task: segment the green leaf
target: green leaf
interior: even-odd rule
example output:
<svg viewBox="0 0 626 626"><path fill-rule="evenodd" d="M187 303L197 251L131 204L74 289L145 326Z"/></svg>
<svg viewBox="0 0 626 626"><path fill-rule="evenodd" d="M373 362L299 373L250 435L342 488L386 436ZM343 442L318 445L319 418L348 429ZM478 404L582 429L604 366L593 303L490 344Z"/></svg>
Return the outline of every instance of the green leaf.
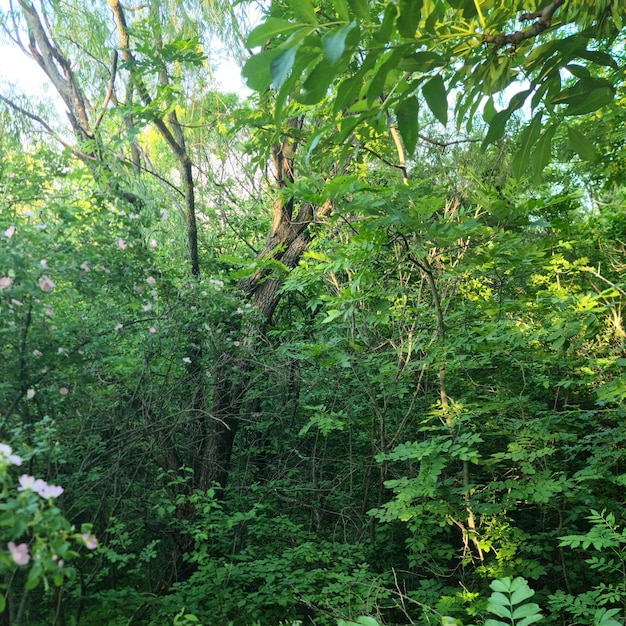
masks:
<svg viewBox="0 0 626 626"><path fill-rule="evenodd" d="M564 105L568 105L564 112L564 115L579 115L592 112L611 102L614 99L615 89L611 82L605 79L592 77L579 79L575 85L559 92L549 99L550 104Z"/></svg>
<svg viewBox="0 0 626 626"><path fill-rule="evenodd" d="M524 618L516 622L515 626L528 626L543 619L543 616L540 614L535 614Z"/></svg>
<svg viewBox="0 0 626 626"><path fill-rule="evenodd" d="M270 63L270 67L271 81L273 86L278 89L280 88L287 78L294 62L297 49L298 48L294 47L281 51Z"/></svg>
<svg viewBox="0 0 626 626"><path fill-rule="evenodd" d="M540 614L540 607L535 603L526 603L528 604L523 604L515 609L512 616L515 621L519 619Z"/></svg>
<svg viewBox="0 0 626 626"><path fill-rule="evenodd" d="M446 63L444 58L440 55L431 51L421 51L416 53L405 55L398 63L399 69L409 72L421 72L426 73L437 67L443 67Z"/></svg>
<svg viewBox="0 0 626 626"><path fill-rule="evenodd" d="M520 148L514 156L512 163L512 173L513 177L519 178L526 170L530 162L530 156L532 148L540 136L542 126L541 122L543 115L543 110L536 114L531 122L520 135Z"/></svg>
<svg viewBox="0 0 626 626"><path fill-rule="evenodd" d="M579 155L582 160L593 162L598 158L598 154L592 142L582 133L576 129L570 126L567 127L569 143L573 150Z"/></svg>
<svg viewBox="0 0 626 626"><path fill-rule="evenodd" d="M303 104L309 105L317 103L325 97L328 91L330 84L335 77L335 72L332 65L327 60L322 59L311 72L303 84L300 92L293 96L299 102Z"/></svg>
<svg viewBox="0 0 626 626"><path fill-rule="evenodd" d="M422 86L422 93L430 109L441 124L445 126L447 123L448 105L447 100L447 94L443 80L440 75L437 75Z"/></svg>
<svg viewBox="0 0 626 626"><path fill-rule="evenodd" d="M532 597L536 593L524 582L524 584L514 591L511 595L510 599L510 603L513 605L519 604Z"/></svg>
<svg viewBox="0 0 626 626"><path fill-rule="evenodd" d="M419 100L414 96L404 99L396 106L395 110L399 131L408 155L412 155L414 153L418 137L418 122Z"/></svg>
<svg viewBox="0 0 626 626"><path fill-rule="evenodd" d="M511 115L511 111L508 108L495 114L490 122L488 131L482 143L482 148L484 149L489 145L502 137L505 130L506 124Z"/></svg>
<svg viewBox="0 0 626 626"><path fill-rule="evenodd" d="M399 15L397 19L397 27L398 31L403 37L414 38L421 16L422 4L422 0L399 0Z"/></svg>
<svg viewBox="0 0 626 626"><path fill-rule="evenodd" d="M619 65L612 56L604 52L598 51L585 50L583 51L578 51L577 54L578 57L584 58L596 64L605 66L610 67L614 69L618 69Z"/></svg>
<svg viewBox="0 0 626 626"><path fill-rule="evenodd" d="M487 607L490 612L500 617L507 619L511 619L511 612L509 608L500 604L496 604L492 603L491 598Z"/></svg>
<svg viewBox="0 0 626 626"><path fill-rule="evenodd" d="M379 626L379 624L376 619L370 616L359 616L357 619L357 624L359 624L362 626Z"/></svg>
<svg viewBox="0 0 626 626"><path fill-rule="evenodd" d="M318 23L316 11L310 0L287 0L288 4L297 15L301 19L312 24L316 24Z"/></svg>
<svg viewBox="0 0 626 626"><path fill-rule="evenodd" d="M489 124L497 112L492 97L489 97L484 105L483 110L482 116L484 121Z"/></svg>
<svg viewBox="0 0 626 626"><path fill-rule="evenodd" d="M388 3L385 8L383 19L380 28L374 32L373 36L375 40L382 44L386 44L389 42L393 29L394 23L398 13L397 6L393 3Z"/></svg>
<svg viewBox="0 0 626 626"><path fill-rule="evenodd" d="M272 61L282 52L277 49L273 49L262 52L253 56L247 61L242 70L242 76L246 79L246 83L249 88L260 92L265 90L270 86L272 79L270 68Z"/></svg>
<svg viewBox="0 0 626 626"><path fill-rule="evenodd" d="M371 20L370 12L368 2L367 0L347 0L353 13L358 17L369 23Z"/></svg>
<svg viewBox="0 0 626 626"><path fill-rule="evenodd" d="M531 157L531 164L534 176L536 177L540 175L543 170L548 164L551 158L552 144L552 139L556 131L558 124L556 123L548 127L538 141Z"/></svg>
<svg viewBox="0 0 626 626"><path fill-rule="evenodd" d="M511 584L511 579L507 577L501 579L497 579L491 582L489 586L494 591L502 593L509 593Z"/></svg>
<svg viewBox="0 0 626 626"><path fill-rule="evenodd" d="M348 6L346 0L333 0L333 5L337 14L342 21L348 22L350 18Z"/></svg>
<svg viewBox="0 0 626 626"><path fill-rule="evenodd" d="M322 324L327 324L331 322L342 315L344 313L340 310L333 309L335 310L331 310L327 311L327 317L322 320Z"/></svg>
<svg viewBox="0 0 626 626"><path fill-rule="evenodd" d="M246 47L251 48L264 45L267 40L278 35L283 35L292 31L302 28L302 24L295 24L283 19L270 17L251 31L246 41Z"/></svg>
<svg viewBox="0 0 626 626"><path fill-rule="evenodd" d="M581 115L595 111L613 101L615 93L613 86L605 87L594 90L585 95L576 96L575 101L570 102L568 107L563 111L563 115L568 116L577 115Z"/></svg>
<svg viewBox="0 0 626 626"><path fill-rule="evenodd" d="M323 46L325 59L332 64L337 63L341 57L344 51L346 38L350 31L357 26L356 21L352 21L351 23L331 33L327 34L323 37Z"/></svg>
<svg viewBox="0 0 626 626"><path fill-rule="evenodd" d="M500 592L494 591L489 598L489 602L498 605L506 607L510 606L510 601L508 595L504 593Z"/></svg>

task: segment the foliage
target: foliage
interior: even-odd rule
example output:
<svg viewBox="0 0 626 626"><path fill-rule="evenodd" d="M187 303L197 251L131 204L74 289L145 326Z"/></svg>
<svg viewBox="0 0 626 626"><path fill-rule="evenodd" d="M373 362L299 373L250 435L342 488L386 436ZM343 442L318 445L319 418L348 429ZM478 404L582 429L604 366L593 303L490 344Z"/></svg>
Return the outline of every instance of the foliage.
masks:
<svg viewBox="0 0 626 626"><path fill-rule="evenodd" d="M28 624L317 624L473 624L522 626L576 622L614 626L624 612L625 341L624 320L625 275L623 11L618 0L551 2L273 1L239 48L252 94L245 102L216 88L209 76L219 42L240 5L161 1L41 4L20 0L5 17L5 32L28 47L51 47L47 72L71 116L67 129L49 109L2 91L0 134L0 428L32 475L65 489L59 500L38 495L45 483L17 492L13 450L4 449L0 561L13 578L4 622ZM59 569L74 552L87 521L98 529L98 552ZM32 585L20 616L17 585Z"/></svg>

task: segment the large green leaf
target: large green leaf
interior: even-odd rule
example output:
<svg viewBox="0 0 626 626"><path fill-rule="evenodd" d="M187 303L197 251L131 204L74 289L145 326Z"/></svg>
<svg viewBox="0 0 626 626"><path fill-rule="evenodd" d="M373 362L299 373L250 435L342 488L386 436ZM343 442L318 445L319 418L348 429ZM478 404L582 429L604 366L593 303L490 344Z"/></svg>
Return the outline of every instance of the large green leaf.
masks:
<svg viewBox="0 0 626 626"><path fill-rule="evenodd" d="M552 139L559 124L555 123L548 127L538 141L531 157L531 164L534 176L539 177L544 169L550 161L552 148Z"/></svg>
<svg viewBox="0 0 626 626"><path fill-rule="evenodd" d="M323 38L323 47L325 59L332 64L337 63L344 52L346 39L351 30L357 27L356 21L352 21L351 23L337 30L327 34Z"/></svg>
<svg viewBox="0 0 626 626"><path fill-rule="evenodd" d="M410 156L414 153L418 137L418 120L419 102L416 96L402 99L395 109L399 131L403 141L406 151Z"/></svg>
<svg viewBox="0 0 626 626"><path fill-rule="evenodd" d="M314 6L310 0L287 0L289 5L298 16L298 17L306 22L313 24L317 24L317 15Z"/></svg>
<svg viewBox="0 0 626 626"><path fill-rule="evenodd" d="M503 136L507 122L511 115L511 111L506 109L494 114L490 122L488 131L482 143L483 149Z"/></svg>
<svg viewBox="0 0 626 626"><path fill-rule="evenodd" d="M531 150L538 139L540 135L542 126L541 123L543 115L543 111L539 111L534 117L531 122L520 135L520 147L513 159L512 164L512 176L517 177L522 175L529 165Z"/></svg>
<svg viewBox="0 0 626 626"><path fill-rule="evenodd" d="M270 69L271 62L282 52L278 49L273 49L262 52L253 56L247 61L242 70L242 75L246 81L247 86L251 89L258 91L263 91L267 89L272 82L272 75Z"/></svg>
<svg viewBox="0 0 626 626"><path fill-rule="evenodd" d="M295 59L297 48L293 47L281 51L270 63L270 67L271 81L273 86L278 89L280 88L287 78L292 67Z"/></svg>
<svg viewBox="0 0 626 626"><path fill-rule="evenodd" d="M266 44L267 40L278 35L283 35L289 33L302 27L304 25L291 22L285 19L270 17L251 31L246 41L246 47L252 48Z"/></svg>
<svg viewBox="0 0 626 626"><path fill-rule="evenodd" d="M615 92L615 88L611 82L602 78L589 77L578 80L575 85L561 91L550 99L550 104L567 105L567 108L563 112L565 116L576 115L580 115L594 111L609 103L613 100Z"/></svg>
<svg viewBox="0 0 626 626"><path fill-rule="evenodd" d="M347 0L353 13L358 17L369 23L371 20L370 12L368 2L367 0Z"/></svg>
<svg viewBox="0 0 626 626"><path fill-rule="evenodd" d="M591 162L596 160L598 158L598 154L594 145L583 133L568 125L567 130L569 143L574 152L579 155L582 160Z"/></svg>
<svg viewBox="0 0 626 626"><path fill-rule="evenodd" d="M326 59L322 59L311 72L305 81L302 86L302 90L294 96L297 101L303 104L309 105L314 104L323 99L326 94L331 83L335 77L335 72L332 65Z"/></svg>
<svg viewBox="0 0 626 626"><path fill-rule="evenodd" d="M421 16L422 0L399 0L399 15L397 19L397 30L403 37L414 38Z"/></svg>
<svg viewBox="0 0 626 626"><path fill-rule="evenodd" d="M440 75L436 75L422 86L422 93L431 111L442 125L446 126L448 110L447 94L443 80Z"/></svg>

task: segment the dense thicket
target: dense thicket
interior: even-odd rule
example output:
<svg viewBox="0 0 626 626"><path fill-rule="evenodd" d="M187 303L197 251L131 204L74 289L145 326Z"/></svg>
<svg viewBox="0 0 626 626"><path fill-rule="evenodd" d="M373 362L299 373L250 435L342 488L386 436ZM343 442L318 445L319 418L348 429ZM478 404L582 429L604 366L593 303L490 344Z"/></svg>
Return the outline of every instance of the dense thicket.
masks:
<svg viewBox="0 0 626 626"><path fill-rule="evenodd" d="M483 624L498 602L507 602L510 579L528 580L546 624L616 626L625 614L626 352L623 316L626 258L623 10L619 1L488 2L272 1L250 33L253 6L184 2L100 3L91 11L79 3L18 1L3 17L4 33L40 64L63 103L38 107L7 88L0 93L0 436L23 460L21 469L0 449L0 558L5 624L279 624ZM217 91L208 78L220 40L249 59L242 71L254 93L245 100ZM15 482L22 472L64 487L62 494L43 503ZM525 603L508 623L526 626L536 621L539 609ZM509 608L527 600L526 587L516 587ZM69 123L56 122L53 106L67 108ZM15 543L29 549L30 562L21 564Z"/></svg>

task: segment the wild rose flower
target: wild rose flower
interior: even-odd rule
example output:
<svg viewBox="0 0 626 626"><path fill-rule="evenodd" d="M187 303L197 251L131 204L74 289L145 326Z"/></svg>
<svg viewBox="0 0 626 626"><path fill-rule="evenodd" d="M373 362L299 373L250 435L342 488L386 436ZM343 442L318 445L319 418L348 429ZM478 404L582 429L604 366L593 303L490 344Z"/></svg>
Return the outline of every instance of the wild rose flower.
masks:
<svg viewBox="0 0 626 626"><path fill-rule="evenodd" d="M0 279L0 290L2 290L8 287L13 283L12 278L6 276L1 278Z"/></svg>
<svg viewBox="0 0 626 626"><path fill-rule="evenodd" d="M68 395L69 391L67 387L61 387L59 390L60 395L64 396Z"/></svg>
<svg viewBox="0 0 626 626"><path fill-rule="evenodd" d="M34 492L44 499L55 498L62 494L64 490L62 487L54 485L48 485L48 483L42 479L36 479L35 477L23 474L18 479L20 485L17 491L22 491L29 490Z"/></svg>
<svg viewBox="0 0 626 626"><path fill-rule="evenodd" d="M38 284L41 290L45 292L50 292L55 287L55 283L50 279L46 276L43 276L41 280L40 280Z"/></svg>
<svg viewBox="0 0 626 626"><path fill-rule="evenodd" d="M45 269L47 269L48 268L47 261L46 259L41 259L40 261L40 265Z"/></svg>
<svg viewBox="0 0 626 626"><path fill-rule="evenodd" d="M13 235L16 229L15 230L15 226L11 225L4 231L4 235L8 238L11 238Z"/></svg>
<svg viewBox="0 0 626 626"><path fill-rule="evenodd" d="M13 542L9 542L7 545L12 557L13 561L18 565L26 565L30 560L30 556L28 552L28 546L24 543L17 545Z"/></svg>
<svg viewBox="0 0 626 626"><path fill-rule="evenodd" d="M156 329L154 327L150 327L149 330L150 333L156 333Z"/></svg>
<svg viewBox="0 0 626 626"><path fill-rule="evenodd" d="M146 282L151 285L155 285L156 284L156 280L154 277L150 276L146 278Z"/></svg>
<svg viewBox="0 0 626 626"><path fill-rule="evenodd" d="M65 491L62 487L54 485L49 485L47 484L39 490L38 493L42 498L46 499L51 498L55 498L61 495Z"/></svg>
<svg viewBox="0 0 626 626"><path fill-rule="evenodd" d="M81 538L85 544L88 550L92 550L96 549L98 545L98 541L96 537L92 534L88 532L81 535Z"/></svg>
<svg viewBox="0 0 626 626"><path fill-rule="evenodd" d="M10 464L18 466L22 465L22 459L18 456L13 454L10 446L6 444L0 443L0 462L7 462Z"/></svg>
<svg viewBox="0 0 626 626"><path fill-rule="evenodd" d="M122 250L125 250L127 246L126 242L121 238L119 238L117 242L118 247Z"/></svg>
<svg viewBox="0 0 626 626"><path fill-rule="evenodd" d="M30 490L38 494L40 490L47 487L47 483L41 479L37 479L33 476L22 474L18 479L20 486L18 487L18 491Z"/></svg>

